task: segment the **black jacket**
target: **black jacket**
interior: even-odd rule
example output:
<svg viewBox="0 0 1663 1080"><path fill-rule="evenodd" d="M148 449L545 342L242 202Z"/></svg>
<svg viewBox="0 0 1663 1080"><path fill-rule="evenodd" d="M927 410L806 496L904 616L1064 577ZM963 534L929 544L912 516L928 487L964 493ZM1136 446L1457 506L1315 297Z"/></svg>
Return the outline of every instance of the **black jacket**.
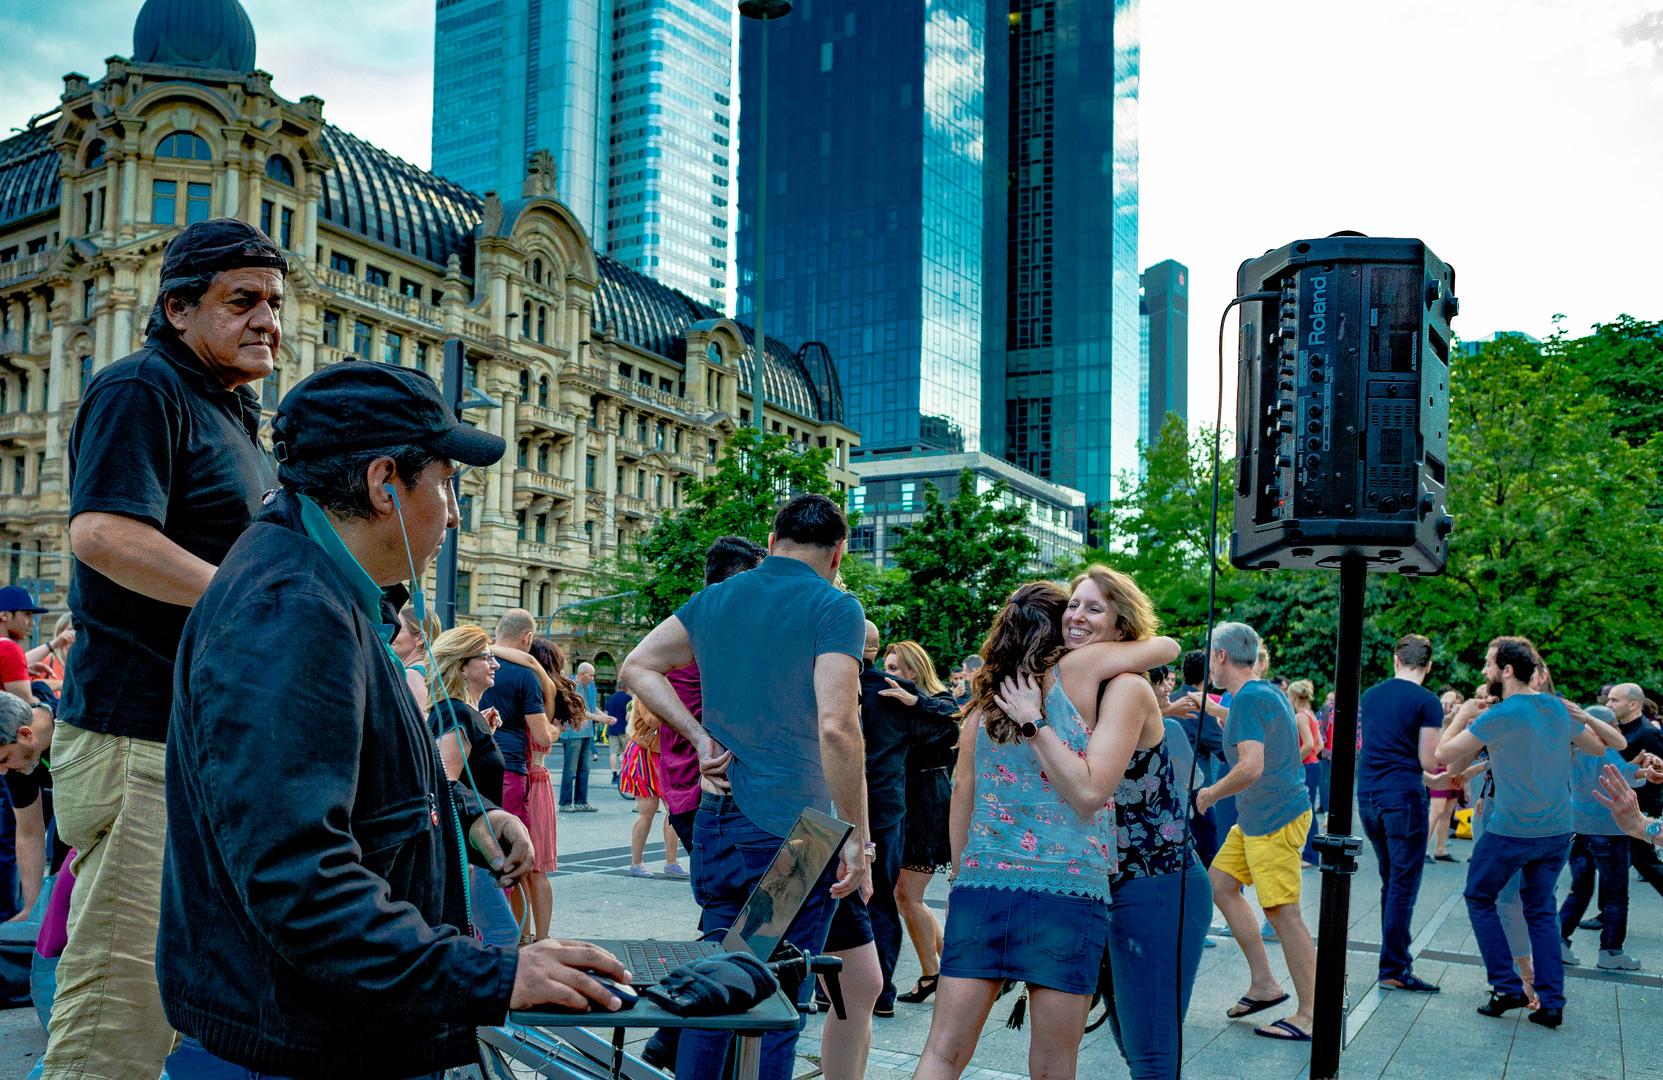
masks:
<svg viewBox="0 0 1663 1080"><path fill-rule="evenodd" d="M906 812L906 785L909 755L934 753L956 741L959 732L944 709L949 704L929 698L910 681L888 675L865 661L861 674L861 716L866 755L868 829L875 830L901 822ZM889 687L890 678L907 692L919 695L918 703L909 707L897 699L880 694Z"/></svg>
<svg viewBox="0 0 1663 1080"><path fill-rule="evenodd" d="M407 688L403 670L377 636L372 621L322 547L305 535L293 498L281 493L234 546L186 622L176 665L167 761L168 822L156 969L166 1013L174 1029L198 1039L211 1053L256 1071L301 1078L403 1078L477 1061L474 1027L503 1022L518 962L515 952L477 943L466 929L466 881L457 831L479 815L479 804L447 781L432 737Z"/></svg>

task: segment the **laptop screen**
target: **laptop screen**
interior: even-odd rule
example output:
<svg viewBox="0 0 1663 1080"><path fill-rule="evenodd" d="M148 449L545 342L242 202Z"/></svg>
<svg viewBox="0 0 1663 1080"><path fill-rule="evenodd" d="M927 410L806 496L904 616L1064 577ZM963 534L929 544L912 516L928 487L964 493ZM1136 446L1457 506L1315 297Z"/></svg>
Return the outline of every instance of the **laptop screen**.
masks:
<svg viewBox="0 0 1663 1080"><path fill-rule="evenodd" d="M811 890L838 855L853 826L811 808L804 809L768 869L751 894L736 921L721 943L726 951L748 951L765 963L788 931Z"/></svg>

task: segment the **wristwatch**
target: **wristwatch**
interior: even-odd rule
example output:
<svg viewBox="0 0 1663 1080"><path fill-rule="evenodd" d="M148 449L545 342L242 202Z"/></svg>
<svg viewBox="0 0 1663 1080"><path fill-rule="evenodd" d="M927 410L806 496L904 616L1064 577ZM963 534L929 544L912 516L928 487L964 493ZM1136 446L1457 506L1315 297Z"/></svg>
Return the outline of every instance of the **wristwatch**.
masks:
<svg viewBox="0 0 1663 1080"><path fill-rule="evenodd" d="M875 842L869 841L863 845L863 852L866 859L870 860L875 859L876 853L876 846Z"/></svg>
<svg viewBox="0 0 1663 1080"><path fill-rule="evenodd" d="M1654 819L1645 826L1645 833L1649 841L1655 845L1659 843L1659 837L1663 832L1663 819Z"/></svg>
<svg viewBox="0 0 1663 1080"><path fill-rule="evenodd" d="M1018 729L1023 738L1031 740L1035 738L1039 729L1049 725L1042 713L1037 721L1025 721L1019 724Z"/></svg>

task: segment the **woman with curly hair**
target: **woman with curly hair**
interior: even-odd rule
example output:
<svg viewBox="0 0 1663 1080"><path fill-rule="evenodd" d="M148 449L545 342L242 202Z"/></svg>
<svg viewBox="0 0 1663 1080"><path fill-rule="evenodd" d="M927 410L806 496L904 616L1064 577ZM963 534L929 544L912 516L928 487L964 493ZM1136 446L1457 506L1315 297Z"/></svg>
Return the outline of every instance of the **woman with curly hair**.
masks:
<svg viewBox="0 0 1663 1080"><path fill-rule="evenodd" d="M951 813L952 891L932 1027L915 1079L954 1080L969 1063L984 1023L1006 980L1023 980L1033 1015L1028 1068L1035 1077L1072 1078L1107 936L1109 884L1118 864L1115 817L1109 800L1139 742L1142 725L1126 722L1137 679L1152 703L1153 694L1141 672L1176 659L1179 647L1173 640L1093 641L1069 650L1060 627L1070 596L1056 583L1038 582L1018 587L998 613L980 653L984 663L975 676L957 763ZM1098 686L1109 682L1099 713Z"/></svg>

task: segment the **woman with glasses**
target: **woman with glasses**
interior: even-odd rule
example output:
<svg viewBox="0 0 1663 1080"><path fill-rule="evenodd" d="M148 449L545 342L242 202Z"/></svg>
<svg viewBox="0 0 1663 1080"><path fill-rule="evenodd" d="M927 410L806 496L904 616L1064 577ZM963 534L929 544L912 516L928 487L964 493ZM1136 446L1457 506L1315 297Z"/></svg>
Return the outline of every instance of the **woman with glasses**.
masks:
<svg viewBox="0 0 1663 1080"><path fill-rule="evenodd" d="M427 718L437 740L448 778L461 778L492 804L501 805L504 762L493 736L501 721L495 709L477 711L479 697L493 684L499 663L492 651L492 640L480 627L464 626L443 632L432 643L434 670L428 673L427 691L432 704ZM468 866L472 912L476 927L486 944L512 946L520 941L520 931L505 893L484 869Z"/></svg>

